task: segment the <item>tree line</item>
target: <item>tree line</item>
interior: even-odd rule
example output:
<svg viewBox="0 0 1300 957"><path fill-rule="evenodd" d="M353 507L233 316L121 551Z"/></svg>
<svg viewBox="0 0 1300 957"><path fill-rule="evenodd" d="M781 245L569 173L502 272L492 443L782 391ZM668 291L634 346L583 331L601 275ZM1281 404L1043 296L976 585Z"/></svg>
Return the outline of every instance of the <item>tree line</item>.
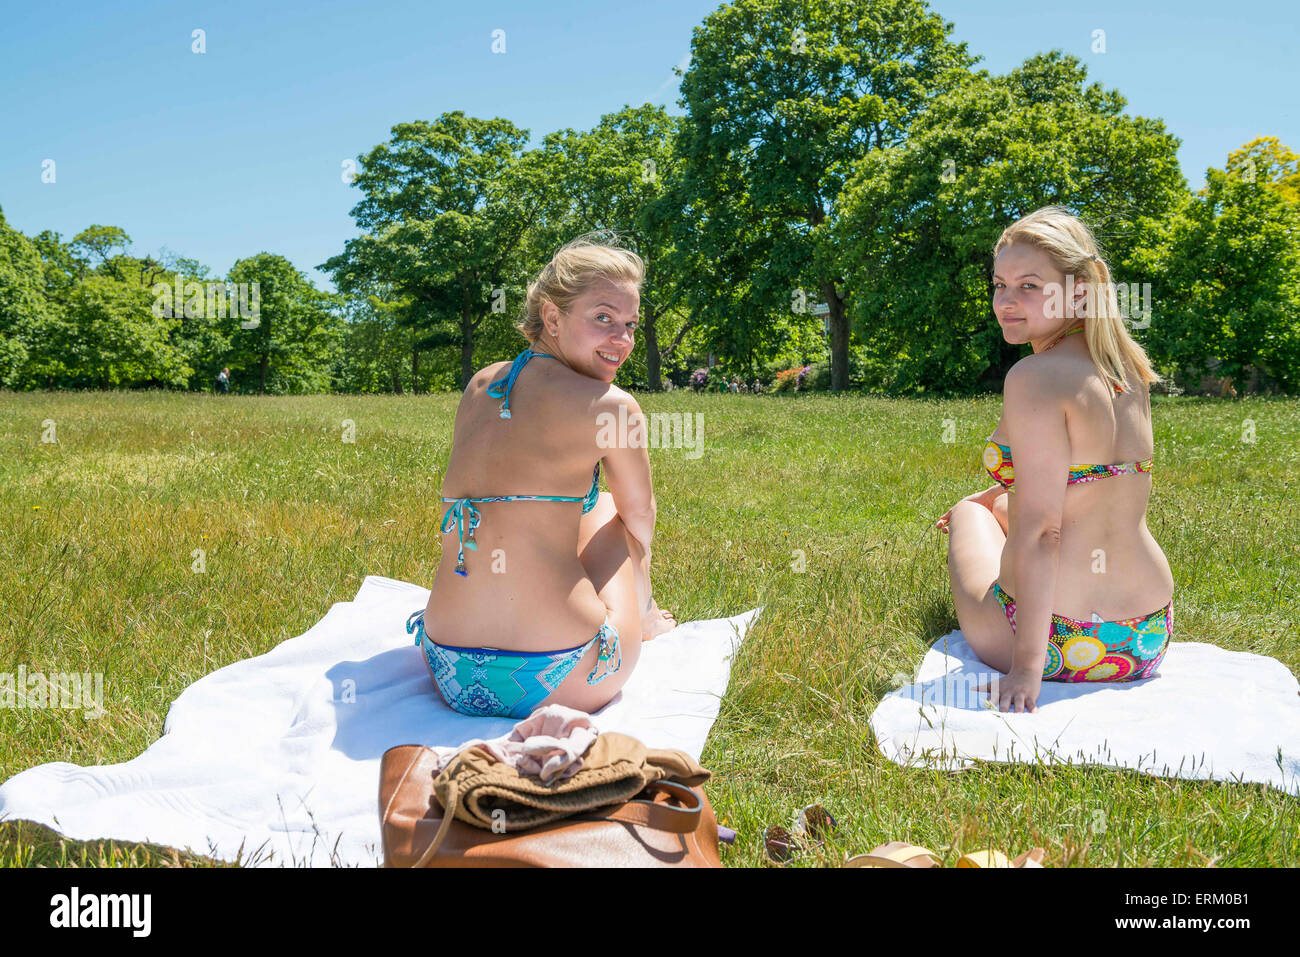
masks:
<svg viewBox="0 0 1300 957"><path fill-rule="evenodd" d="M1194 388L1208 377L1262 390L1300 390L1300 164L1277 138L1261 136L1232 153L1197 192L1189 189L1176 160L1178 141L1159 120L1127 115L1123 95L1088 81L1083 62L1058 50L1034 56L1003 76L976 69L978 58L950 39L952 26L917 0L737 0L714 11L692 33L690 65L681 73L681 117L649 103L607 114L589 131L552 131L531 149L529 132L500 117L481 119L457 111L393 127L390 138L358 158L356 236L318 268L330 275L338 292L320 291L284 257L265 252L238 261L223 278L185 257L136 257L122 228L94 224L66 242L55 232L26 237L0 220L0 388L209 388L218 369L229 366L237 392L423 392L462 386L476 368L519 351L516 322L528 283L559 245L579 234L607 230L648 264L637 347L618 380L629 388L660 389L668 378L684 386L694 367L712 359L724 374L770 381L778 371L816 363L828 387L906 395L994 390L1021 350L1004 343L990 310L991 247L1005 225L1044 204L1064 204L1092 223L1117 279L1141 295L1133 332L1168 379Z"/></svg>

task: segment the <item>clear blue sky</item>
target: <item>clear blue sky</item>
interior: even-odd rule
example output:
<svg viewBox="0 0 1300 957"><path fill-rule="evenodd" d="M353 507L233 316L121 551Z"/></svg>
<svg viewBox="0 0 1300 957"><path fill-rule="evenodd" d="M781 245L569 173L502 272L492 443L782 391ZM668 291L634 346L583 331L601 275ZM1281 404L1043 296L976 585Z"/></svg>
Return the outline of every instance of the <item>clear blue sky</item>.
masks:
<svg viewBox="0 0 1300 957"><path fill-rule="evenodd" d="M501 116L530 131L535 144L550 130L591 128L602 114L650 100L679 113L674 67L686 62L691 30L719 3L682 0L631 3L566 0L491 2L104 2L7 4L0 22L0 204L11 225L30 235L49 228L69 239L91 223L125 228L138 255L170 249L224 274L236 259L266 250L284 255L325 288L330 283L313 269L357 233L348 213L359 194L340 180L341 162L387 140L392 125L458 109L480 117ZM1102 1L1069 6L1013 0L944 0L932 4L991 72L1004 73L1034 53L1057 48L1081 57L1092 78L1125 94L1130 113L1161 118L1182 143L1179 160L1190 185L1199 189L1207 166L1223 167L1227 153L1258 135L1274 135L1299 152L1300 41L1294 3L1268 0L1238 5L1194 0ZM191 53L192 30L206 30L206 54ZM1107 53L1091 53L1093 29L1105 29ZM57 183L41 183L42 161L55 159ZM506 55L490 52L494 29L505 30Z"/></svg>

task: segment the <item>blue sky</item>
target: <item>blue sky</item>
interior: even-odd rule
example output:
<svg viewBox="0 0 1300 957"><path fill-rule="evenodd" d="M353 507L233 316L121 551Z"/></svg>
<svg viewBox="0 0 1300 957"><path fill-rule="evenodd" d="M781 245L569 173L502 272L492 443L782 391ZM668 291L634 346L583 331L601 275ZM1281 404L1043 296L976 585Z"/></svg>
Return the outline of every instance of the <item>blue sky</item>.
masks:
<svg viewBox="0 0 1300 957"><path fill-rule="evenodd" d="M30 235L52 228L68 239L91 223L121 226L132 238L136 255L167 250L194 258L222 275L236 259L265 251L283 254L325 288L331 284L314 269L357 233L349 213L359 194L341 180L341 163L388 139L391 126L457 109L482 117L501 116L530 131L535 143L553 129L590 129L602 114L649 100L679 114L674 66L687 62L691 29L720 4L680 0L650 3L536 2L227 2L10 3L0 26L0 207L11 225ZM931 3L990 71L1002 74L1036 52L1057 48L1081 57L1092 78L1125 94L1132 114L1161 118L1182 143L1178 156L1192 187L1202 186L1206 166L1222 167L1228 152L1259 135L1274 135L1299 152L1300 32L1292 5L1270 0L1236 6L1210 2L1095 2L1058 10L1019 0L949 0ZM505 30L506 54L492 54L492 31ZM206 31L206 54L191 52L194 29ZM41 182L42 162L55 159L56 183ZM1106 31L1106 53L1092 53L1093 30Z"/></svg>

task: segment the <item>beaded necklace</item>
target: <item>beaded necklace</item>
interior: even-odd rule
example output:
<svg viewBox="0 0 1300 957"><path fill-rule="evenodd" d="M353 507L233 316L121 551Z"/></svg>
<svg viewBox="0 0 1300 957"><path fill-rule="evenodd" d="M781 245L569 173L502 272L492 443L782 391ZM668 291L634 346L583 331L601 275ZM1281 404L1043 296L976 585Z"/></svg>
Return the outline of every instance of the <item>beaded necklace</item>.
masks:
<svg viewBox="0 0 1300 957"><path fill-rule="evenodd" d="M1075 333L1082 332L1084 327L1080 325L1066 331L1057 337L1041 351L1045 352L1051 349L1065 338Z"/></svg>

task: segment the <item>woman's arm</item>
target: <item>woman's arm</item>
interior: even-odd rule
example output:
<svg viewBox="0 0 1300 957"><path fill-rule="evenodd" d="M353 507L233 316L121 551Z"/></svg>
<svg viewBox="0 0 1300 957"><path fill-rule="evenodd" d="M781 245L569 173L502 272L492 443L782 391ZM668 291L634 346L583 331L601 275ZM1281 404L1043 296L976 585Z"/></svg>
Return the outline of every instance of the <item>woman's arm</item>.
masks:
<svg viewBox="0 0 1300 957"><path fill-rule="evenodd" d="M1005 548L1015 582L1016 626L1010 676L1037 695L1045 660L1059 564L1059 544L1069 465L1069 444L1066 426L1065 400L1059 385L1042 364L1030 358L1021 361L1008 373L1004 386L1003 422L1014 457L1016 510Z"/></svg>
<svg viewBox="0 0 1300 957"><path fill-rule="evenodd" d="M613 430L618 439L612 447L602 448L606 480L620 517L629 531L649 553L656 520L656 505L653 492L648 451L648 425L636 400L621 389L613 389L602 405L602 411L611 414L614 422L626 422L626 430L621 427Z"/></svg>

